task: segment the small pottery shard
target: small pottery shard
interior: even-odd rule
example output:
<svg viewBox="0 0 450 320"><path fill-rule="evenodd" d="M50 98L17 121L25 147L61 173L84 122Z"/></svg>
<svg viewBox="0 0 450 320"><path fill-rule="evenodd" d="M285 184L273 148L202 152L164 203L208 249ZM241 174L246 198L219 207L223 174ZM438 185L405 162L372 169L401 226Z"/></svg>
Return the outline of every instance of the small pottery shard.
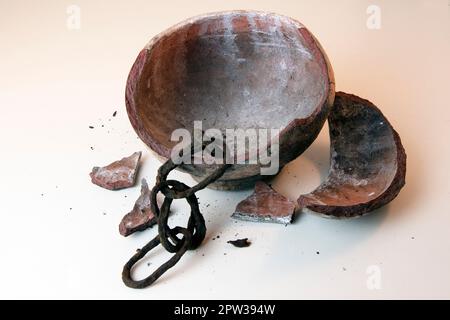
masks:
<svg viewBox="0 0 450 320"><path fill-rule="evenodd" d="M242 220L260 222L272 222L286 224L291 223L295 209L295 203L278 193L265 183L261 181L256 183L254 193L238 204L232 216L234 218Z"/></svg>
<svg viewBox="0 0 450 320"><path fill-rule="evenodd" d="M328 178L315 190L308 194L300 196L298 203L301 208L307 208L326 217L343 218L359 216L374 210L388 203L394 199L405 184L406 164L406 155L399 136L378 108L368 101L353 95L340 92L336 94L335 103L328 118L331 144L331 164Z"/></svg>
<svg viewBox="0 0 450 320"><path fill-rule="evenodd" d="M232 244L233 246L241 248L250 246L251 244L252 243L248 241L248 238L242 238L244 239L240 239L227 241L227 243Z"/></svg>
<svg viewBox="0 0 450 320"><path fill-rule="evenodd" d="M142 231L156 224L156 217L151 209L150 194L151 192L145 179L142 179L141 194L134 205L133 210L124 216L119 226L119 230L120 234L126 237L131 234L138 231Z"/></svg>
<svg viewBox="0 0 450 320"><path fill-rule="evenodd" d="M92 182L93 183L101 187L111 190L115 190L130 187L134 185L139 165L139 161L141 156L141 152L135 152L130 156L114 162L104 167L94 167L90 175Z"/></svg>

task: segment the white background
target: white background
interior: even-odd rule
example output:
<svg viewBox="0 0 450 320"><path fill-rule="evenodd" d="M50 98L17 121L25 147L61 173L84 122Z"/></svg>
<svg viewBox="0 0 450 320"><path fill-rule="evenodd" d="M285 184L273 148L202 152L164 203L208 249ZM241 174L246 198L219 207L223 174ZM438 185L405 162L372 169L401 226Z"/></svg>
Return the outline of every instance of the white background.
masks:
<svg viewBox="0 0 450 320"><path fill-rule="evenodd" d="M1 146L0 219L0 298L136 298L140 299L205 298L450 298L450 211L449 162L450 112L448 99L449 77L450 4L447 0L421 1L66 1L0 1L0 140ZM192 15L227 9L257 9L286 14L303 22L317 37L327 52L335 72L337 89L367 98L379 106L400 134L408 156L407 183L397 199L388 206L360 219L344 221L327 220L307 213L300 214L295 223L289 226L236 222L229 218L236 204L251 191L225 192L205 190L198 194L208 227L207 237L200 249L189 253L151 288L139 291L124 287L120 277L122 266L132 253L155 235L155 229L125 239L118 234L118 225L123 215L130 210L140 191L140 186L117 192L105 190L91 184L88 174L94 165L104 165L138 150L145 152L139 178L146 177L152 186L159 165L133 131L125 113L124 94L126 77L137 54L150 38L166 28ZM329 157L328 133L326 128L306 153L286 167L274 181L275 189L294 200L301 194L314 189L327 174ZM144 276L169 256L160 248L138 267L137 274ZM71 3L81 7L81 30L68 30L66 9ZM366 9L373 3L381 8L381 30L368 30ZM380 270L381 287L372 291L367 285L371 265ZM172 224L185 223L187 205L177 200ZM252 240L250 248L238 249L226 244L237 235ZM178 173L173 176L193 185L191 177Z"/></svg>

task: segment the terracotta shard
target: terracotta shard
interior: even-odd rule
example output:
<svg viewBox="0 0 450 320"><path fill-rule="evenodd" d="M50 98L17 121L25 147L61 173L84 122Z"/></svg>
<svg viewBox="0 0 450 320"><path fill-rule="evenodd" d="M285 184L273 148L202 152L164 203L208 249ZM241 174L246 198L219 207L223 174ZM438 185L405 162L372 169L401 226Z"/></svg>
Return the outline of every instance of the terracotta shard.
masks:
<svg viewBox="0 0 450 320"><path fill-rule="evenodd" d="M141 194L134 205L133 210L124 216L119 226L119 230L120 234L126 237L131 234L138 231L142 231L156 224L156 217L151 209L150 194L151 192L145 179L142 179Z"/></svg>
<svg viewBox="0 0 450 320"><path fill-rule="evenodd" d="M370 102L353 95L340 92L336 94L335 103L328 118L331 144L331 163L328 178L315 190L308 194L300 196L298 203L301 208L306 208L328 217L341 218L360 216L376 209L392 201L398 194L405 183L406 165L406 155L399 136L379 109Z"/></svg>
<svg viewBox="0 0 450 320"><path fill-rule="evenodd" d="M260 222L270 222L286 224L291 223L295 209L295 203L278 193L265 183L261 181L256 183L254 193L238 204L232 216L234 218L242 220Z"/></svg>
<svg viewBox="0 0 450 320"><path fill-rule="evenodd" d="M130 156L114 162L104 167L94 167L90 175L92 182L93 183L99 186L110 190L114 190L121 189L133 186L135 183L136 176L138 171L140 156L141 158L141 152L135 152Z"/></svg>

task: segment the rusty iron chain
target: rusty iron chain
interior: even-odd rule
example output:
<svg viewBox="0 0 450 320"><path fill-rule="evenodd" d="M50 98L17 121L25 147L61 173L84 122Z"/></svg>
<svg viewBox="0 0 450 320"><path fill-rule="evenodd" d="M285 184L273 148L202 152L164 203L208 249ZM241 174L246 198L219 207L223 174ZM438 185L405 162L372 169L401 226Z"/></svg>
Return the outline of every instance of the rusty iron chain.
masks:
<svg viewBox="0 0 450 320"><path fill-rule="evenodd" d="M206 226L204 218L200 211L196 192L203 189L213 182L220 178L230 166L227 164L221 165L208 176L195 186L190 188L184 183L174 180L167 180L169 173L179 166L169 159L159 168L155 185L152 190L150 196L151 208L156 217L158 226L158 235L142 248L136 252L125 265L122 272L122 279L125 285L132 288L144 288L150 286L161 276L178 262L187 250L193 250L199 247L206 234ZM150 251L159 245L160 244L169 252L174 254L168 261L163 264L150 275L142 280L135 280L132 278L131 271L134 265L143 258ZM168 224L168 219L170 211L170 207L174 199L183 199L184 197L187 201L191 210L187 227L185 228L178 226L171 229ZM165 197L161 207L158 206L156 199L160 191ZM177 237L181 234L182 238Z"/></svg>

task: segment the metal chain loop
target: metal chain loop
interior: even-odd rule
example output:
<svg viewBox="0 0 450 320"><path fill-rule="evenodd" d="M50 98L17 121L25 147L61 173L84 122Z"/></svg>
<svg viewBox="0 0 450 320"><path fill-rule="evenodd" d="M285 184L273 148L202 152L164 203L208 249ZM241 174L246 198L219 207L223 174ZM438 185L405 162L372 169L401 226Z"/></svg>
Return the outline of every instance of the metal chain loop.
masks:
<svg viewBox="0 0 450 320"><path fill-rule="evenodd" d="M166 197L161 207L158 223L158 230L161 242L161 243L166 250L173 253L178 250L182 243L173 232L168 225L168 218L171 204L174 200L172 198ZM192 241L189 247L190 250L195 249L200 245L204 238L206 233L206 228L204 219L200 211L197 197L193 194L186 199L191 209L190 215L187 228L192 234ZM181 192L190 188L183 183L173 180L168 180L167 183L176 192ZM176 244L174 246L169 240L169 238Z"/></svg>
<svg viewBox="0 0 450 320"><path fill-rule="evenodd" d="M173 170L178 167L170 158L159 168L155 186L153 188L150 196L151 208L157 219L158 227L158 235L134 255L125 265L123 269L122 276L123 281L128 287L135 288L145 288L155 282L158 278L179 261L186 251L196 249L201 243L205 237L206 233L206 227L204 218L199 209L198 201L195 192L203 189L223 175L230 165L226 164L219 167L207 177L195 186L190 188L184 183L174 180L167 180L169 173ZM134 265L159 244L161 244L169 253L175 253L175 255L150 275L144 279L140 280L133 280L131 276L131 270ZM168 225L168 218L171 205L174 199L182 199L186 198L191 210L187 228L178 226L171 229ZM161 191L165 197L160 209L158 206L157 201L157 195ZM184 235L181 239L177 237L180 234Z"/></svg>
<svg viewBox="0 0 450 320"><path fill-rule="evenodd" d="M181 258L188 249L190 243L192 238L190 231L184 228L179 227L175 227L172 231L182 235L183 233L182 244L178 251L168 261L163 264L150 275L142 280L133 280L131 276L131 270L134 265L140 260L150 251L156 247L160 244L160 239L158 235L154 238L146 245L141 249L137 251L135 255L130 258L123 268L122 275L122 279L125 285L131 288L140 289L148 287L152 284L161 276L168 270L174 266Z"/></svg>
<svg viewBox="0 0 450 320"><path fill-rule="evenodd" d="M188 198L194 194L194 193L203 189L213 182L220 178L230 166L229 164L225 164L221 165L208 176L201 181L195 186L182 191L177 191L170 189L168 184L166 180L170 172L175 169L179 165L173 163L171 159L170 159L158 169L158 174L155 189L157 185L158 187L156 193L160 191L167 197L174 199Z"/></svg>

